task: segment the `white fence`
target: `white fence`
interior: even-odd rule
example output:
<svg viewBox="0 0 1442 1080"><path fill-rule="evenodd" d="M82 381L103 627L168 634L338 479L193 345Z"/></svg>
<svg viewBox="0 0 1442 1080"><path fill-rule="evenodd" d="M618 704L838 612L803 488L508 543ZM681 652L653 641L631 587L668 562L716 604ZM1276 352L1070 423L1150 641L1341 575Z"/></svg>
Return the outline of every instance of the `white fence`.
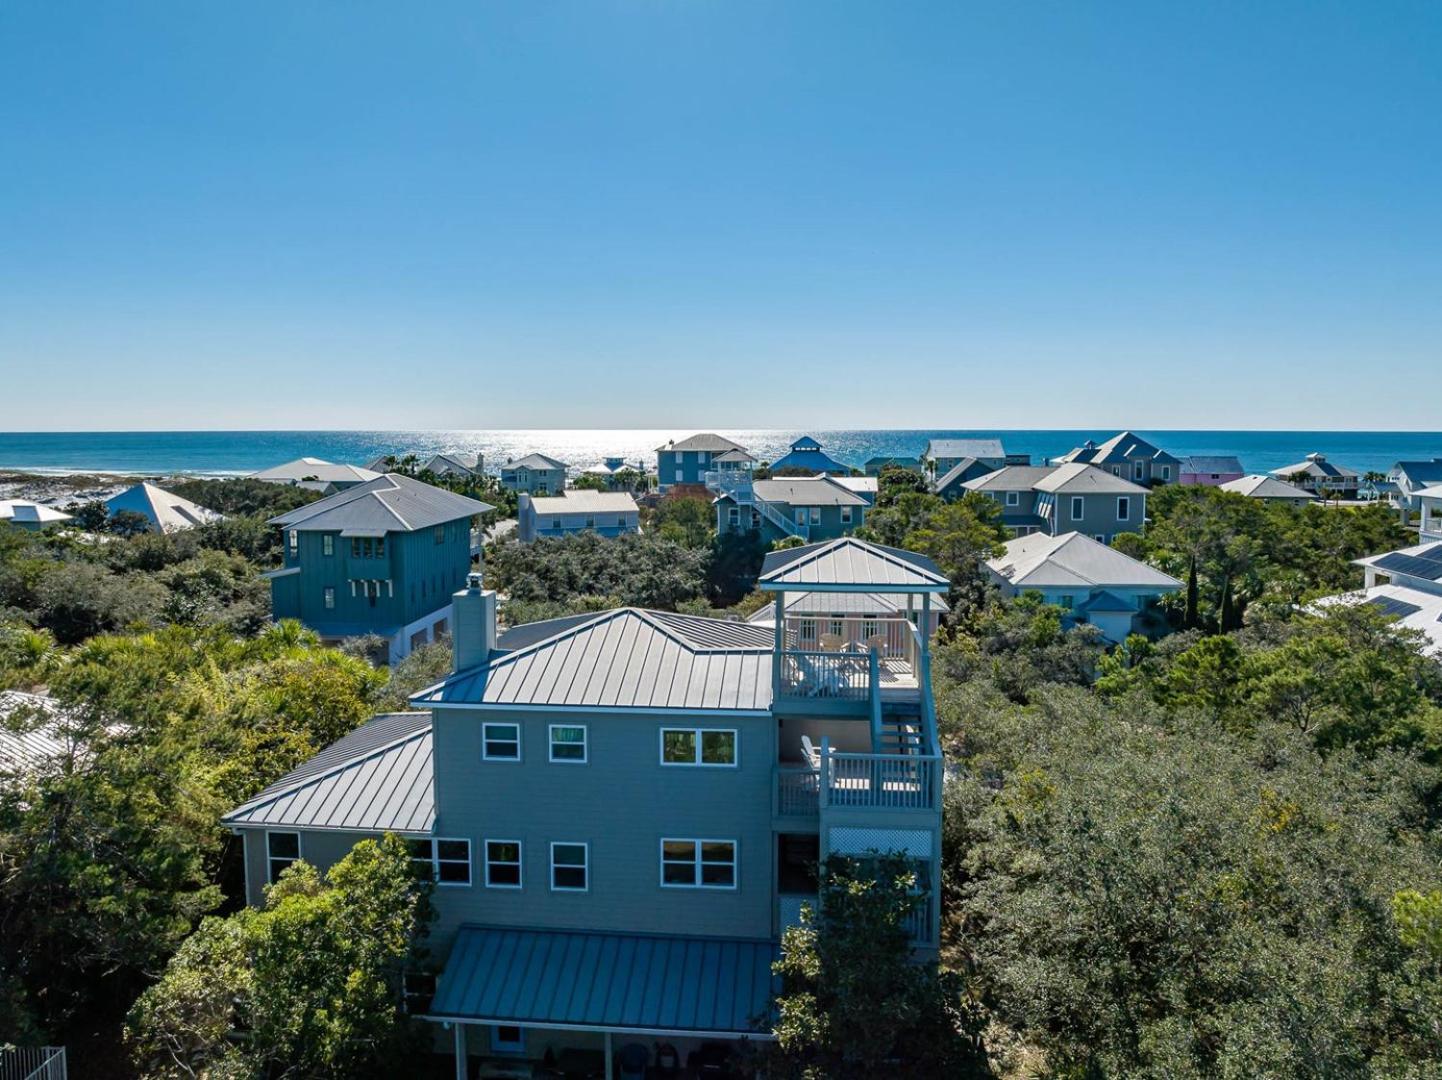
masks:
<svg viewBox="0 0 1442 1080"><path fill-rule="evenodd" d="M11 1047L0 1047L0 1080L67 1080L67 1068L65 1047Z"/></svg>

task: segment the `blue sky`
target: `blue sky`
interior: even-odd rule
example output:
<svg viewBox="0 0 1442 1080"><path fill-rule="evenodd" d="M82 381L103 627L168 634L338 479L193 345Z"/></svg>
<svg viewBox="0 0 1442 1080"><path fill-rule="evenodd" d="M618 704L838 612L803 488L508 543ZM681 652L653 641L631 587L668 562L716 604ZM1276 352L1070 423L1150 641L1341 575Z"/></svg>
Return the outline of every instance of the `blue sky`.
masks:
<svg viewBox="0 0 1442 1080"><path fill-rule="evenodd" d="M390 3L3 0L0 12L0 427L15 429L407 427L841 427L1442 428L1442 6L1428 2L991 3L822 0L540 0Z"/></svg>

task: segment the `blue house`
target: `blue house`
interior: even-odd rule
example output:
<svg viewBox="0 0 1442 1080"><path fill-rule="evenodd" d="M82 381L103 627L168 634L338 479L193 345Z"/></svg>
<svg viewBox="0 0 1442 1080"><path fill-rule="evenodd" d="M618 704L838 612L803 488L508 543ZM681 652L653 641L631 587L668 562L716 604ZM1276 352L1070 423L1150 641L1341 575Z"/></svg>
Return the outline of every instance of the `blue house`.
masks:
<svg viewBox="0 0 1442 1080"><path fill-rule="evenodd" d="M828 474L845 476L850 474L851 467L832 459L823 451L820 443L810 436L805 436L791 444L789 453L771 463L770 468L773 475L778 475L784 470L804 470L810 475Z"/></svg>
<svg viewBox="0 0 1442 1080"><path fill-rule="evenodd" d="M705 485L707 473L726 466L741 467L750 457L743 446L713 433L701 433L657 448L658 488L663 493L676 485ZM723 463L720 459L724 456L728 459Z"/></svg>
<svg viewBox="0 0 1442 1080"><path fill-rule="evenodd" d="M397 660L419 646L451 633L448 618L452 594L463 585L478 545L471 527L471 518L491 510L492 506L399 474L388 474L271 519L284 533L284 567L270 573L273 619L295 618L330 642L374 633L387 641L387 661Z"/></svg>

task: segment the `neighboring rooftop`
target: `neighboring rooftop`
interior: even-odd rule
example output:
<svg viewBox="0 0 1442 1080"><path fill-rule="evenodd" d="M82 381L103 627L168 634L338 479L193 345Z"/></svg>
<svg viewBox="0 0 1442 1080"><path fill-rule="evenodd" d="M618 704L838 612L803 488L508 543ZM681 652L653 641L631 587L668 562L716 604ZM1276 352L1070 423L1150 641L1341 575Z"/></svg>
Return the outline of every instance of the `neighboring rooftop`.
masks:
<svg viewBox="0 0 1442 1080"><path fill-rule="evenodd" d="M345 536L380 536L390 532L409 532L488 512L492 506L400 474L386 474L364 484L353 487L271 519L269 523L296 530L338 532Z"/></svg>
<svg viewBox="0 0 1442 1080"><path fill-rule="evenodd" d="M1430 642L1429 652L1442 656L1442 594L1424 591L1396 583L1388 583L1367 589L1326 598L1317 602L1322 607L1343 603L1367 603L1380 610L1383 614L1394 617L1400 626L1423 632Z"/></svg>
<svg viewBox="0 0 1442 1080"><path fill-rule="evenodd" d="M1182 459L1180 472L1189 474L1208 475L1241 474L1243 470L1240 460L1237 456L1210 456L1195 455Z"/></svg>
<svg viewBox="0 0 1442 1080"><path fill-rule="evenodd" d="M1377 555L1354 560L1354 564L1389 573L1393 573L1435 582L1442 582L1442 543L1430 541L1421 544Z"/></svg>
<svg viewBox="0 0 1442 1080"><path fill-rule="evenodd" d="M1122 477L1114 475L1091 464L1080 462L1072 462L1058 466L1034 483L1035 490L1052 494L1147 494L1147 489Z"/></svg>
<svg viewBox="0 0 1442 1080"><path fill-rule="evenodd" d="M1271 476L1282 479L1286 479L1300 473L1317 479L1339 479L1354 478L1359 475L1355 470L1329 462L1323 454L1311 453L1302 461L1270 472Z"/></svg>
<svg viewBox="0 0 1442 1080"><path fill-rule="evenodd" d="M1313 500L1317 497L1310 492L1272 476L1252 474L1218 485L1218 489L1224 491L1261 499Z"/></svg>
<svg viewBox="0 0 1442 1080"><path fill-rule="evenodd" d="M874 476L839 476L830 478L833 482L856 494L864 496L876 496L879 492L879 478Z"/></svg>
<svg viewBox="0 0 1442 1080"><path fill-rule="evenodd" d="M133 512L145 517L154 529L167 533L185 530L206 523L221 520L220 514L164 490L148 482L142 482L114 496L105 502L111 518L122 512Z"/></svg>
<svg viewBox="0 0 1442 1080"><path fill-rule="evenodd" d="M665 445L657 448L657 452L683 452L692 451L717 453L732 450L746 450L743 446L729 439L713 433L700 433L682 440L669 442Z"/></svg>
<svg viewBox="0 0 1442 1080"><path fill-rule="evenodd" d="M502 468L509 469L518 469L522 468L534 471L545 470L565 470L566 467L564 463L541 453L531 453L519 459L507 461Z"/></svg>
<svg viewBox="0 0 1442 1080"><path fill-rule="evenodd" d="M827 472L846 475L851 471L849 466L832 458L823 451L820 443L810 436L805 436L792 443L788 453L770 464L773 475L779 471L787 469L805 469L815 473Z"/></svg>
<svg viewBox="0 0 1442 1080"><path fill-rule="evenodd" d="M963 483L963 487L975 491L1018 491L1035 489L1038 483L1057 470L1055 466L1009 465L985 475Z"/></svg>
<svg viewBox="0 0 1442 1080"><path fill-rule="evenodd" d="M928 441L924 454L926 458L933 459L973 458L978 459L1004 459L1006 455L1001 440L992 438L970 438L966 439L937 439Z"/></svg>
<svg viewBox="0 0 1442 1080"><path fill-rule="evenodd" d="M548 497L532 497L530 501L537 514L594 513L638 513L638 507L632 495L625 492L604 492L581 488L568 490L564 495Z"/></svg>
<svg viewBox="0 0 1442 1080"><path fill-rule="evenodd" d="M908 609L904 597L879 593L813 592L788 592L783 594L786 598L785 611L789 614L852 615L893 615L906 613ZM760 608L746 619L749 623L774 627L774 601ZM933 612L943 613L949 611L949 606L942 595L932 596L930 607Z"/></svg>
<svg viewBox="0 0 1442 1080"><path fill-rule="evenodd" d="M435 817L432 759L431 717L428 712L379 714L223 817L223 824L375 832L430 833Z"/></svg>
<svg viewBox="0 0 1442 1080"><path fill-rule="evenodd" d="M948 590L949 582L932 560L917 553L864 542L850 536L833 540L770 552L764 558L758 587L767 591L779 591L797 588L812 591L938 592Z"/></svg>
<svg viewBox="0 0 1442 1080"><path fill-rule="evenodd" d="M752 486L755 497L768 502L778 502L798 506L867 506L868 501L847 486L828 476L811 477L786 477L754 481Z"/></svg>
<svg viewBox="0 0 1442 1080"><path fill-rule="evenodd" d="M268 482L294 484L303 481L313 480L323 484L356 484L376 479L381 473L349 464L338 464L312 457L303 457L299 459L253 473L250 478Z"/></svg>
<svg viewBox="0 0 1442 1080"><path fill-rule="evenodd" d="M1099 444L1090 440L1055 460L1059 465L1076 462L1094 464L1119 464L1137 457L1166 461L1176 461L1170 454L1129 431L1124 431Z"/></svg>
<svg viewBox="0 0 1442 1080"><path fill-rule="evenodd" d="M454 675L410 699L418 706L451 705L562 706L573 708L645 708L759 711L771 707L773 633L767 628L746 623L622 607L562 627L558 633L505 654L495 655L481 666Z"/></svg>
<svg viewBox="0 0 1442 1080"><path fill-rule="evenodd" d="M52 506L23 499L0 499L0 521L10 521L18 525L28 525L43 526L71 520L72 516Z"/></svg>
<svg viewBox="0 0 1442 1080"><path fill-rule="evenodd" d="M0 773L26 773L67 752L67 743L55 725L60 713L59 705L48 696L12 690L0 691Z"/></svg>
<svg viewBox="0 0 1442 1080"><path fill-rule="evenodd" d="M1108 589L1125 587L1175 589L1182 587L1180 581L1077 531L1054 536L1038 533L1014 538L1005 544L1005 554L987 561L987 566L1017 589L1073 586ZM1128 610L1127 606L1110 610Z"/></svg>

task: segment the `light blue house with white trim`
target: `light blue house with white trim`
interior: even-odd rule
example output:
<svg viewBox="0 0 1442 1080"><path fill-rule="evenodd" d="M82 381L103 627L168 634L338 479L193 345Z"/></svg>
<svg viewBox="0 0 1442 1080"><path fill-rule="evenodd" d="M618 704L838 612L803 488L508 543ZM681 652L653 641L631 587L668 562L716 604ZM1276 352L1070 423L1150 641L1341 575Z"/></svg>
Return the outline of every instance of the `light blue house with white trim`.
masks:
<svg viewBox="0 0 1442 1080"><path fill-rule="evenodd" d="M810 436L804 436L791 444L788 453L770 464L770 469L772 476L778 476L789 470L803 470L810 475L831 475L842 476L851 474L851 467L832 458L824 452L820 443Z"/></svg>
<svg viewBox="0 0 1442 1080"><path fill-rule="evenodd" d="M746 448L731 440L713 433L701 433L679 441L673 440L657 449L658 491L665 493L675 486L705 486L707 472L724 469L749 472L754 462Z"/></svg>
<svg viewBox="0 0 1442 1080"><path fill-rule="evenodd" d="M501 486L509 490L543 496L563 493L566 483L566 467L564 463L540 453L533 453L516 460L509 460L502 465L499 479Z"/></svg>
<svg viewBox="0 0 1442 1080"><path fill-rule="evenodd" d="M533 497L523 491L518 498L518 539L525 544L544 537L556 538L583 532L592 532L602 536L612 537L640 531L638 506L631 494L624 492L602 492L589 489L569 489L563 495L555 497Z"/></svg>
<svg viewBox="0 0 1442 1080"><path fill-rule="evenodd" d="M920 955L936 955L943 770L929 673L932 606L950 584L926 557L845 538L770 554L759 582L775 598L769 621L747 623L626 608L552 621L508 651L498 644L495 596L476 573L453 600L455 672L411 701L422 712L378 717L225 816L224 824L242 837L250 902L297 857L328 868L359 839L393 830L410 839L417 866L436 880L437 922L429 943L441 969L431 1001L419 1009L454 1056L458 1080L484 1059L526 1075L548 1051L595 1055L593 1068L610 1076L624 1044L670 1044L681 1060L706 1042L768 1039L779 935L818 897L817 865L829 857L899 853L913 862L922 901L907 926Z"/></svg>

